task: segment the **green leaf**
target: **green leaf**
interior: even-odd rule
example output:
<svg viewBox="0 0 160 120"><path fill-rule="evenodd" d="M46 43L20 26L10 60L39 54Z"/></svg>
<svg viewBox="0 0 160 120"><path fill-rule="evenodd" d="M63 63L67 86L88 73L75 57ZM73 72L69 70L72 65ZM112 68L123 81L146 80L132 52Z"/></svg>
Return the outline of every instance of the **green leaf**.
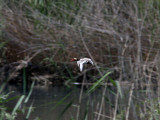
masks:
<svg viewBox="0 0 160 120"><path fill-rule="evenodd" d="M20 98L20 96L16 96L9 98L4 101L6 102L12 101L19 98Z"/></svg>
<svg viewBox="0 0 160 120"><path fill-rule="evenodd" d="M118 91L120 94L121 98L123 98L123 96L121 88L119 81L116 81L116 86L117 84Z"/></svg>
<svg viewBox="0 0 160 120"><path fill-rule="evenodd" d="M36 81L33 81L31 87L31 88L28 95L25 100L24 103L27 103L30 97L33 90L33 89L35 82Z"/></svg>
<svg viewBox="0 0 160 120"><path fill-rule="evenodd" d="M68 103L67 105L61 113L58 118L59 120L63 115L69 108L72 104L73 103L73 99L70 103L69 101L69 105Z"/></svg>
<svg viewBox="0 0 160 120"><path fill-rule="evenodd" d="M54 109L59 105L64 103L64 99L65 100L69 97L71 93L68 94L57 103L53 108Z"/></svg>
<svg viewBox="0 0 160 120"><path fill-rule="evenodd" d="M7 42L2 42L0 45L0 49L3 48L6 43Z"/></svg>
<svg viewBox="0 0 160 120"><path fill-rule="evenodd" d="M88 118L89 106L90 101L88 99L86 106L85 113L84 111L84 116L83 120L88 120Z"/></svg>
<svg viewBox="0 0 160 120"><path fill-rule="evenodd" d="M112 73L110 72L107 73L95 83L91 86L87 92L87 93L91 93L92 92L100 85L101 85L101 84L106 77L110 74Z"/></svg>
<svg viewBox="0 0 160 120"><path fill-rule="evenodd" d="M116 82L110 77L108 77L110 81L113 85L114 86L116 86Z"/></svg>
<svg viewBox="0 0 160 120"><path fill-rule="evenodd" d="M26 116L26 119L28 120L31 113L33 106L32 108L33 104L34 103L32 103L29 108L28 112Z"/></svg>
<svg viewBox="0 0 160 120"><path fill-rule="evenodd" d="M21 104L25 96L26 95L22 95L18 101L16 105L13 110L11 115L15 115L15 114L17 110Z"/></svg>
<svg viewBox="0 0 160 120"><path fill-rule="evenodd" d="M26 93L27 82L26 79L26 68L23 68L23 90L24 96Z"/></svg>

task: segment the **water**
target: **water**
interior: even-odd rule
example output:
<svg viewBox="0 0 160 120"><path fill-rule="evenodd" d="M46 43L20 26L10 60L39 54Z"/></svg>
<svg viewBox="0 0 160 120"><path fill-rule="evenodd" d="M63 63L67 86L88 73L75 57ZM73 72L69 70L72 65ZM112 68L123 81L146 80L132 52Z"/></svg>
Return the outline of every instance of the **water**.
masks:
<svg viewBox="0 0 160 120"><path fill-rule="evenodd" d="M35 120L33 119L38 118L41 120L55 120L60 118L62 120L67 120L76 119L77 117L78 111L78 107L80 111L79 114L79 120L83 120L87 117L87 120L92 120L97 119L102 99L102 95L104 88L105 87L101 87L97 89L97 90L90 94L86 94L87 88L83 89L82 99L80 101L81 86L76 86L76 85L71 87L61 86L53 86L49 87L37 86L34 87L33 91L28 103L21 106L22 108L27 107L29 107L33 102L34 111L32 111L31 116L30 114L29 120ZM134 89L131 105L129 117L129 120L137 120L141 119L139 112L139 110L144 110L145 101L157 97L157 93L149 90L148 92L141 90ZM116 93L117 89L114 87L107 87L104 99L104 103L102 109L101 116L101 120L110 120L109 116L112 119L114 111L115 105ZM125 114L127 108L129 97L130 90L130 86L124 86L121 88L123 95L124 96L119 96L118 108L117 113L117 120L119 116L121 119ZM13 85L8 85L5 92L14 91L10 96L10 98L23 95L23 88L21 85L17 86ZM14 107L18 99L14 99L7 103L7 107L11 108L15 108ZM24 115L21 113L18 117L19 120L25 118L27 112L27 108Z"/></svg>

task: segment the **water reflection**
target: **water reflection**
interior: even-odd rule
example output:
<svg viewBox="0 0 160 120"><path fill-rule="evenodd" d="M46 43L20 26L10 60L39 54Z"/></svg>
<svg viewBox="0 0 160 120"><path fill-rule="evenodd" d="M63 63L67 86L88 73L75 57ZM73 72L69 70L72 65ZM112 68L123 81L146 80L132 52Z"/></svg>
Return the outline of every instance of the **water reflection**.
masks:
<svg viewBox="0 0 160 120"><path fill-rule="evenodd" d="M35 86L34 88L31 96L28 103L25 105L29 107L32 102L34 103L33 106L35 108L33 112L32 112L30 116L30 120L33 120L38 117L41 120L55 120L59 118L63 120L69 120L73 118L76 119L77 115L78 108L78 104L80 109L79 118L80 119L84 120L86 116L87 120L92 120L97 119L98 114L100 107L100 106L102 99L102 93L104 89L104 87L98 88L97 90L90 94L86 94L87 89L84 89L81 102L79 102L80 93L81 87L73 86L69 88L70 87L62 86L55 86L47 87L39 86ZM116 88L112 87L107 87L106 93L104 99L104 103L102 109L101 116L101 120L110 120L110 116L112 120L112 118L115 106L116 90ZM134 90L133 99L131 105L129 117L130 120L140 119L139 114L138 116L136 105L138 105L138 102L141 102L147 98L145 97L149 95L144 92L140 92L140 91L136 89ZM129 96L129 94L130 86L123 86L122 89L123 97L119 96L119 102L118 106L117 115L118 116L122 117L127 107ZM6 92L13 91L15 92L10 95L10 97L16 96L19 96L23 94L23 90L22 86L18 86L8 85L6 91ZM9 107L13 108L15 105L17 100L12 100L6 105ZM152 97L156 97L155 91L153 95L152 93Z"/></svg>

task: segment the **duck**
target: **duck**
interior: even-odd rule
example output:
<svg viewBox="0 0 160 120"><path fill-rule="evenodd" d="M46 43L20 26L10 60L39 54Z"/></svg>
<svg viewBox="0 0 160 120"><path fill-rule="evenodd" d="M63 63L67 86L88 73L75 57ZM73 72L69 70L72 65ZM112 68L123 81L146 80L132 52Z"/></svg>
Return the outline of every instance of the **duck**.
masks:
<svg viewBox="0 0 160 120"><path fill-rule="evenodd" d="M74 58L70 60L72 61L76 61L78 66L80 70L81 73L83 70L84 63L85 64L90 64L94 65L93 61L89 58L85 58L77 59L79 58Z"/></svg>

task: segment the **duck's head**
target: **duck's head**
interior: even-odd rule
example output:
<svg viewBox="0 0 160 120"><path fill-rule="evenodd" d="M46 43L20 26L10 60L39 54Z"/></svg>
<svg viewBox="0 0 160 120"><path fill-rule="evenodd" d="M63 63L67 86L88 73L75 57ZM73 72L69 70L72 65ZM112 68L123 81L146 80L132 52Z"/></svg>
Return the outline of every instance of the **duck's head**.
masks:
<svg viewBox="0 0 160 120"><path fill-rule="evenodd" d="M78 61L80 59L76 58L72 58L71 61Z"/></svg>

